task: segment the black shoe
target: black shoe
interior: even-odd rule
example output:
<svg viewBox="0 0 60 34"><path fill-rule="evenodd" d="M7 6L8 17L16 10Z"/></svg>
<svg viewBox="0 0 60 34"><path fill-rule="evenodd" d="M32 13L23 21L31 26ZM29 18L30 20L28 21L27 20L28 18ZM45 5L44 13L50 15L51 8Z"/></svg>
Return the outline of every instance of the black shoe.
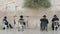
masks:
<svg viewBox="0 0 60 34"><path fill-rule="evenodd" d="M2 29L5 30L5 27Z"/></svg>

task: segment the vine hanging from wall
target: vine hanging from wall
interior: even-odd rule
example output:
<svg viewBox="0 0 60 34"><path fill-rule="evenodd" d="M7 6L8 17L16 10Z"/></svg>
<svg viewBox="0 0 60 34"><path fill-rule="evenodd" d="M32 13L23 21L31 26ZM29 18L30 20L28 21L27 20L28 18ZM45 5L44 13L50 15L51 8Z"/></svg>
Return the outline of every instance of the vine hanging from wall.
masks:
<svg viewBox="0 0 60 34"><path fill-rule="evenodd" d="M24 0L25 2L24 3L24 7L33 8L41 8L41 7L45 8L49 8L51 5L50 1L48 0Z"/></svg>

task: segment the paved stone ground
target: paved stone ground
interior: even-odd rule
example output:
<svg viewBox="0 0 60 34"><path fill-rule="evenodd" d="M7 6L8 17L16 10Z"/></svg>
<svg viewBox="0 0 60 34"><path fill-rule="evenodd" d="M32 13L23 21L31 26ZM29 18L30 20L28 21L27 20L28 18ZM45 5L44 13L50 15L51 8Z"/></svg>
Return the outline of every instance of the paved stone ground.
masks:
<svg viewBox="0 0 60 34"><path fill-rule="evenodd" d="M0 30L0 34L59 34L60 32L60 31L41 31L37 29L28 29L24 31L19 31L16 29L9 30L11 29L7 30Z"/></svg>

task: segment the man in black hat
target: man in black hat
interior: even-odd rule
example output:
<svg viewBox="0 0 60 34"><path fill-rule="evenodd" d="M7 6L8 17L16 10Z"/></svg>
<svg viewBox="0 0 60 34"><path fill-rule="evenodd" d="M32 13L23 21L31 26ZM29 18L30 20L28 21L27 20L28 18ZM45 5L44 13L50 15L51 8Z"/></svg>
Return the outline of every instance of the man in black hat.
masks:
<svg viewBox="0 0 60 34"><path fill-rule="evenodd" d="M23 18L23 15L21 15L19 20L20 24L22 27L22 31L24 31L24 26L26 26L25 22Z"/></svg>
<svg viewBox="0 0 60 34"><path fill-rule="evenodd" d="M8 23L6 15L3 20L4 25L3 29L7 29L6 28L8 29L10 26L11 30L13 28L11 24L9 23Z"/></svg>
<svg viewBox="0 0 60 34"><path fill-rule="evenodd" d="M7 17L5 16L3 20L4 26L3 30L4 29L8 28L7 29L9 28L8 25Z"/></svg>
<svg viewBox="0 0 60 34"><path fill-rule="evenodd" d="M47 30L48 19L46 19L46 15L45 14L41 20L40 18L41 24L41 30L44 31L42 30Z"/></svg>
<svg viewBox="0 0 60 34"><path fill-rule="evenodd" d="M55 14L52 20L52 30L57 30L59 26L59 21L58 23L59 19Z"/></svg>

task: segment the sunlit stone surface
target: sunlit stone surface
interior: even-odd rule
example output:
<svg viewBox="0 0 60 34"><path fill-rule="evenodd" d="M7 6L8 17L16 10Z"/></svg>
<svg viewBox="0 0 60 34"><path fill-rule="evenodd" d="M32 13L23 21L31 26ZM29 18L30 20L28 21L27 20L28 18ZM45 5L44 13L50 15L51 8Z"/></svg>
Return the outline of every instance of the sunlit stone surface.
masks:
<svg viewBox="0 0 60 34"><path fill-rule="evenodd" d="M23 7L24 3L23 5L24 1L25 0L0 0L0 27L1 29L3 25L2 20L4 16L7 16L9 23L13 24L11 25L14 26L14 16L17 15L16 19L15 17L16 21L16 28L18 25L18 21L19 17L21 14L25 16L26 18L24 18L28 20L28 28L40 28L40 17L41 19L44 14L47 15L48 21L49 19L48 29L51 29L51 20L54 14L58 14L57 15L60 19L60 0L50 0L50 1L52 5L50 8L46 9L41 8L39 9L31 9L25 8ZM30 16L28 18L26 16Z"/></svg>

